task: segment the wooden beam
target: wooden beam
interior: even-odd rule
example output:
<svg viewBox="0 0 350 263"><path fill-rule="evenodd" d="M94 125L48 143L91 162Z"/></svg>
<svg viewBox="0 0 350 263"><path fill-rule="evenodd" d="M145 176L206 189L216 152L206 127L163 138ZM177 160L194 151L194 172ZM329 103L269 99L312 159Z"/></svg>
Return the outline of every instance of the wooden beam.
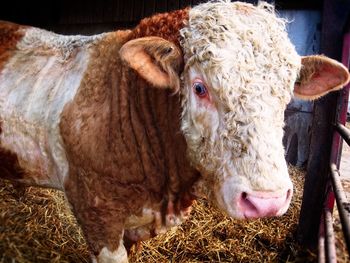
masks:
<svg viewBox="0 0 350 263"><path fill-rule="evenodd" d="M335 115L338 93L332 93L315 102L314 109L314 116L311 133L310 151L304 188L303 201L300 214L297 238L301 244L310 248L315 248L317 244L319 223L326 192L326 181L329 174L329 164L333 132L332 125ZM344 27L349 16L350 12L350 7L349 0L324 0L323 7L323 18L321 42L321 53L340 61L343 39Z"/></svg>

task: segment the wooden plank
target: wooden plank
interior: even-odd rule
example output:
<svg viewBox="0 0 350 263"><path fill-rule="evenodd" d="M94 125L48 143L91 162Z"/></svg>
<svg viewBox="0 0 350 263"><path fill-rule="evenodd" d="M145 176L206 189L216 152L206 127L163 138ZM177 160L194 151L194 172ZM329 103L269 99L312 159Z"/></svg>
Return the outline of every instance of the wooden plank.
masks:
<svg viewBox="0 0 350 263"><path fill-rule="evenodd" d="M123 1L118 1L118 5L117 14L118 20L116 21L120 22L125 21L124 16L124 8L125 2Z"/></svg>
<svg viewBox="0 0 350 263"><path fill-rule="evenodd" d="M337 93L332 93L315 102L314 107L314 118L312 126L311 135L310 153L307 170L307 175L305 179L303 201L300 214L297 238L300 243L310 248L315 248L317 245L319 223L325 198L327 177L329 173L329 165L332 140L332 130L331 125L335 115L336 104L337 100ZM350 4L344 5L345 0L325 0L323 8L323 23L321 41L321 53L333 58L340 60L341 47L342 43L342 35L346 21L349 17L350 11Z"/></svg>
<svg viewBox="0 0 350 263"><path fill-rule="evenodd" d="M156 7L156 0L146 0L148 1L144 1L144 12L143 16L146 17L150 16L156 12L155 5Z"/></svg>
<svg viewBox="0 0 350 263"><path fill-rule="evenodd" d="M143 17L144 10L142 9L144 8L143 3L145 1L141 0L134 0L134 4L133 19L134 22L139 22Z"/></svg>
<svg viewBox="0 0 350 263"><path fill-rule="evenodd" d="M90 15L89 8L90 2L86 2L84 5L80 0L74 1L63 0L62 3L63 7L63 11L60 23L71 24L75 24L84 23L82 24L90 23L92 22L91 17L91 13Z"/></svg>
<svg viewBox="0 0 350 263"><path fill-rule="evenodd" d="M325 239L326 237L325 244L325 248L326 252L327 260L328 263L336 263L337 261L336 253L335 240L333 224L332 211L328 210L330 209L325 209L324 211L324 215Z"/></svg>
<svg viewBox="0 0 350 263"><path fill-rule="evenodd" d="M0 9L0 19L13 21L24 24L29 24L37 26L41 26L57 24L77 24L100 23L116 22L125 24L137 21L156 12L162 12L169 9L175 9L198 4L207 1L205 0L129 0L125 1L117 0L106 0L102 1L92 0L77 0L73 1L67 0L37 1L26 1L15 0L11 1L7 1L5 5ZM323 1L313 0L308 1L302 0L276 0L276 7L295 9L302 8L312 8L320 9L320 4ZM343 7L350 5L348 0L341 0ZM257 2L257 0L251 0L250 2ZM267 0L270 2L273 0Z"/></svg>
<svg viewBox="0 0 350 263"><path fill-rule="evenodd" d="M339 171L336 164L332 163L331 166L331 175L332 185L336 199L337 207L339 212L339 216L341 221L342 228L345 241L347 248L348 251L350 251L350 213L349 208L350 204L348 200L345 192L343 188L341 183Z"/></svg>
<svg viewBox="0 0 350 263"><path fill-rule="evenodd" d="M95 7L101 9L101 14L100 14L103 19L101 19L100 23L108 22L119 21L117 16L118 4L119 1L111 0L103 0L105 1L100 1L96 3L101 3L101 7L97 6Z"/></svg>
<svg viewBox="0 0 350 263"><path fill-rule="evenodd" d="M35 1L37 2L27 1L8 1L4 3L0 9L0 20L4 20L22 24L30 25L34 26L43 27L53 23L57 23L59 18L60 10L58 2L45 1L43 2Z"/></svg>
<svg viewBox="0 0 350 263"><path fill-rule="evenodd" d="M191 0L180 0L180 7L179 8L181 9L186 7L191 6Z"/></svg>
<svg viewBox="0 0 350 263"><path fill-rule="evenodd" d="M119 21L128 22L132 21L133 19L133 4L134 0L129 0L125 1L119 1L119 19L120 17Z"/></svg>
<svg viewBox="0 0 350 263"><path fill-rule="evenodd" d="M104 16L104 14L103 10L106 6L106 2L104 1L96 2L98 1L91 1L91 2L88 6L87 4L88 10L88 14L90 14L88 18L89 18L89 23L93 24L102 23L108 20L108 18Z"/></svg>
<svg viewBox="0 0 350 263"><path fill-rule="evenodd" d="M87 0L89 1L78 0L72 1L64 0L60 2L60 10L61 10L59 22L61 24L93 24L110 22L114 21L118 21L118 13L115 11L118 10L117 1L109 0L103 1L99 1Z"/></svg>
<svg viewBox="0 0 350 263"><path fill-rule="evenodd" d="M177 10L181 7L180 6L179 0L169 0L167 1L168 3L168 11Z"/></svg>
<svg viewBox="0 0 350 263"><path fill-rule="evenodd" d="M169 11L168 10L168 1L166 0L158 0L157 2L156 0L156 5L155 10L157 13L161 13Z"/></svg>
<svg viewBox="0 0 350 263"><path fill-rule="evenodd" d="M127 24L133 24L141 19L145 17L144 6L146 7L147 11L152 11L148 13L150 14L154 13L154 8L155 0L146 1L144 0L131 0L125 1L109 0L103 1L89 0L85 1L81 0L76 0L72 2L64 0L61 3L63 12L61 18L61 24L87 24L115 22Z"/></svg>
<svg viewBox="0 0 350 263"><path fill-rule="evenodd" d="M204 0L191 0L191 6L194 6L199 4L205 2Z"/></svg>
<svg viewBox="0 0 350 263"><path fill-rule="evenodd" d="M125 15L125 20L123 20L129 22L133 21L134 4L134 0L128 0L125 2L129 4L126 6Z"/></svg>

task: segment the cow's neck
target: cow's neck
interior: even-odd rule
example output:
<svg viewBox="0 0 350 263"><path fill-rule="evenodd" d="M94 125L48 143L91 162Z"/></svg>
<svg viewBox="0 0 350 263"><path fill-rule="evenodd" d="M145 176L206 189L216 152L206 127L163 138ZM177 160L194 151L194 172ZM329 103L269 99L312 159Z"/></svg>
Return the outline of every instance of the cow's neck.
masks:
<svg viewBox="0 0 350 263"><path fill-rule="evenodd" d="M119 167L123 167L125 159L130 161L125 168L126 182L132 178L131 173L134 177L135 182L141 183L146 183L147 187L150 192L154 193L156 198L161 197L167 192L175 195L191 185L194 179L193 171L190 167L186 154L186 144L180 128L181 104L179 94L173 94L173 90L166 90L153 87L145 81L135 72L127 67L123 67L121 81L114 91L111 107L112 107L113 123L111 127L111 133L116 134L113 139L115 143L114 148L115 154L122 157L111 161ZM121 148L123 148L123 153L120 152Z"/></svg>
<svg viewBox="0 0 350 263"><path fill-rule="evenodd" d="M161 174L161 180L165 179L170 200L174 196L183 198L188 195L183 195L198 177L200 175L192 170L186 158L186 146L183 135L180 130L180 124L181 108L179 94L174 94L169 90L165 91L154 88L139 89L137 88L144 86L144 82L137 77L140 85L136 84L137 90L131 92L139 95L131 96L133 99L134 110L133 114L138 115L141 122L145 121L146 125L150 130L145 134L143 138L150 138L154 141L149 141L150 148L145 150L145 156L147 160L159 160L157 164L152 161L154 166L153 171ZM176 10L169 13L157 14L151 17L143 19L130 34L130 39L152 36L158 36L172 42L181 49L180 42L180 31L185 25L189 18L189 12L190 8L185 8L180 10ZM154 151L154 156L147 156L148 150Z"/></svg>
<svg viewBox="0 0 350 263"><path fill-rule="evenodd" d="M198 176L190 166L186 158L186 147L184 139L180 131L180 120L181 112L179 95L172 95L171 91L161 90L151 87L132 70L124 65L119 59L118 52L122 45L130 36L121 36L122 32L116 32L109 35L91 52L91 61L74 101L66 106L62 116L60 127L70 165L69 176L66 181L65 187L70 200L76 200L80 199L89 200L93 203L99 200L112 200L121 196L129 196L125 202L129 202L127 214L132 211L141 213L143 206L157 206L150 208L161 209L166 206L169 200L174 202L180 209L187 205L189 189Z"/></svg>

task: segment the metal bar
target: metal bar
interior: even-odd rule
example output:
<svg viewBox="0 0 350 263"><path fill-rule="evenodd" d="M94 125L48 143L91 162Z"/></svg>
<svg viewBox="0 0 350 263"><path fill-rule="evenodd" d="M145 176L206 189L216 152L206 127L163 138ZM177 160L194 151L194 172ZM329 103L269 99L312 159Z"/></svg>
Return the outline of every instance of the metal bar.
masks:
<svg viewBox="0 0 350 263"><path fill-rule="evenodd" d="M318 247L318 263L326 263L325 245L325 225L324 214L322 214L321 217L319 229Z"/></svg>
<svg viewBox="0 0 350 263"><path fill-rule="evenodd" d="M339 173L338 169L334 163L331 163L331 178L335 195L337 205L341 222L343 232L347 247L348 253L350 250L350 203L348 202L346 197L340 180Z"/></svg>
<svg viewBox="0 0 350 263"><path fill-rule="evenodd" d="M333 126L335 127L337 131L346 142L349 146L350 144L350 130L344 126L344 125L340 123L337 123Z"/></svg>
<svg viewBox="0 0 350 263"><path fill-rule="evenodd" d="M325 247L327 262L330 263L335 263L337 262L336 255L335 240L333 226L332 213L330 209L325 208L324 211L324 215L325 221L324 219L325 235Z"/></svg>
<svg viewBox="0 0 350 263"><path fill-rule="evenodd" d="M325 251L325 238L324 236L320 236L318 240L318 263L324 263L326 262L325 258L326 260Z"/></svg>

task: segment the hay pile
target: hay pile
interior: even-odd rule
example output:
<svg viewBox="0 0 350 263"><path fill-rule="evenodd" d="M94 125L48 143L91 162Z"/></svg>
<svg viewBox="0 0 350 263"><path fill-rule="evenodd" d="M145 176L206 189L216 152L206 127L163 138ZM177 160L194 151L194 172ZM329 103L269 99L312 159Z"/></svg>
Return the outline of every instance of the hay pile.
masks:
<svg viewBox="0 0 350 263"><path fill-rule="evenodd" d="M225 217L203 200L198 201L194 208L191 218L177 229L142 243L142 250L137 253L135 247L129 258L131 262L296 262L315 261L315 255L308 251L302 251L293 238L296 230L301 202L304 173L298 169L290 167L289 171L295 186L295 194L290 208L284 217L250 221L238 221ZM22 191L14 190L11 184L0 180L0 262L64 262L89 262L89 256L83 236L63 198L63 194L57 191L30 187Z"/></svg>
<svg viewBox="0 0 350 263"><path fill-rule="evenodd" d="M89 262L89 257L84 238L79 228L64 199L63 193L58 191L33 187L26 188L19 191L15 190L10 183L0 180L0 262L32 262Z"/></svg>

